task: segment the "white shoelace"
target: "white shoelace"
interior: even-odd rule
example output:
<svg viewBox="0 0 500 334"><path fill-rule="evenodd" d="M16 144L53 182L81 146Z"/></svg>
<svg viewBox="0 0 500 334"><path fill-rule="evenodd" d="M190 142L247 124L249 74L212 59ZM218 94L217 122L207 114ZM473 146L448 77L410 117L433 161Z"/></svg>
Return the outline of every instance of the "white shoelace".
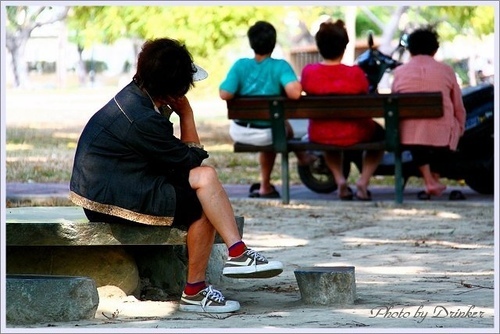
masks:
<svg viewBox="0 0 500 334"><path fill-rule="evenodd" d="M205 307L209 301L215 301L219 303L224 303L225 299L221 292L215 289L213 289L211 285L206 288L206 293L205 297L202 301L201 305L204 310L205 308Z"/></svg>
<svg viewBox="0 0 500 334"><path fill-rule="evenodd" d="M247 249L246 252L247 256L248 256L254 259L254 263L256 264L256 260L259 261L266 262L267 260L265 257L256 251L251 249Z"/></svg>

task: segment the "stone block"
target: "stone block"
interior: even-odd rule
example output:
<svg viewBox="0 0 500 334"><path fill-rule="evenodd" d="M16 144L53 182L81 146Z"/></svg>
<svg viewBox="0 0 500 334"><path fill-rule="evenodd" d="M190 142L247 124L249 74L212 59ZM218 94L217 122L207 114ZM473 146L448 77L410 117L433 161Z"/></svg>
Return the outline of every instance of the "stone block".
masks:
<svg viewBox="0 0 500 334"><path fill-rule="evenodd" d="M94 319L99 303L99 298L97 288L95 282L91 278L74 276L26 275L6 275L6 320L7 324L16 325L22 325L38 323L64 322Z"/></svg>
<svg viewBox="0 0 500 334"><path fill-rule="evenodd" d="M295 276L297 281L302 301L307 304L332 305L346 305L354 303L356 296L355 273L355 268L351 266L339 267L319 267L306 267L300 268L294 271Z"/></svg>

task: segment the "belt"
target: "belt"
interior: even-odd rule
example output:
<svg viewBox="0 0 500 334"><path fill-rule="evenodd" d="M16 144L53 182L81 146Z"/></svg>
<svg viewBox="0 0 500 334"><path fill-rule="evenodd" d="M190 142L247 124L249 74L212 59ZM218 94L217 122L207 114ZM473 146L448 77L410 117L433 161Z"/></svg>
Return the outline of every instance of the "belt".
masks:
<svg viewBox="0 0 500 334"><path fill-rule="evenodd" d="M250 128L261 129L267 129L271 127L266 125L261 125L245 122L238 121L234 121L237 125Z"/></svg>

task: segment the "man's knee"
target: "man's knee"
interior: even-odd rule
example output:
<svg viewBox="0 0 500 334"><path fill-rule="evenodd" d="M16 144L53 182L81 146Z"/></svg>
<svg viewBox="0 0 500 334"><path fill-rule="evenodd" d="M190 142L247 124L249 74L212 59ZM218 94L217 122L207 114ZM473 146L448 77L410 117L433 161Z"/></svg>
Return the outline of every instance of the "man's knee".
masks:
<svg viewBox="0 0 500 334"><path fill-rule="evenodd" d="M214 182L218 182L218 176L216 171L213 167L209 166L200 166L190 170L189 182L194 189L201 187L204 184L210 184Z"/></svg>

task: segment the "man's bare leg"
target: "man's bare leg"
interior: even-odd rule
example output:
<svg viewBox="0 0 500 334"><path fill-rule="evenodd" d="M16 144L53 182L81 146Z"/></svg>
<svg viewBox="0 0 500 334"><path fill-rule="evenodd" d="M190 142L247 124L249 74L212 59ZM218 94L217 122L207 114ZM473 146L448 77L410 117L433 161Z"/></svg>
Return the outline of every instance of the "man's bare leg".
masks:
<svg viewBox="0 0 500 334"><path fill-rule="evenodd" d="M189 227L187 237L188 264L187 275L187 282L191 283L205 281L206 277L206 271L216 232L212 224L208 220L204 214L203 214L202 218L195 222Z"/></svg>
<svg viewBox="0 0 500 334"><path fill-rule="evenodd" d="M368 186L373 175L378 166L379 163L383 156L384 151L371 151L364 152L363 155L362 170L359 178L357 182L356 181L357 190L356 197L363 199L369 199L370 197L368 193Z"/></svg>
<svg viewBox="0 0 500 334"><path fill-rule="evenodd" d="M241 238L236 222L232 206L215 170L211 167L199 167L191 170L189 180L192 187L196 192L203 210L203 215L201 219L195 222L189 230L189 246L200 249L192 250L196 262L190 269L195 271L189 276L194 278L201 277L201 270L205 271L210 253L210 247L213 242L214 230L218 232L228 248L230 257L224 269L224 275L232 275L232 277L272 277L282 272L282 263L278 261L268 261L265 257L250 249L247 249ZM234 261L243 261L238 263Z"/></svg>
<svg viewBox="0 0 500 334"><path fill-rule="evenodd" d="M430 165L426 164L418 167L422 175L424 182L426 190L425 190L428 195L440 196L446 189L446 185L442 184L439 180L435 178L436 174L433 174L430 169Z"/></svg>
<svg viewBox="0 0 500 334"><path fill-rule="evenodd" d="M201 203L204 215L201 220L207 221L203 224L211 225L220 235L228 247L241 240L234 215L233 209L226 192L219 180L216 171L211 167L204 166L192 169L189 176L189 181L192 187L196 192ZM201 225L191 232L198 232L207 233L208 226ZM195 239L203 238L207 238L207 235L195 233L192 234Z"/></svg>
<svg viewBox="0 0 500 334"><path fill-rule="evenodd" d="M259 155L260 172L260 176L261 182L259 192L261 195L270 194L273 190L271 182L271 175L275 162L277 154L273 152L260 152Z"/></svg>
<svg viewBox="0 0 500 334"><path fill-rule="evenodd" d="M342 152L331 151L327 151L329 152L324 152L325 163L331 171L338 187L337 191L339 198L345 198L350 195L348 187L347 182L343 173L343 167L342 169L343 161Z"/></svg>

